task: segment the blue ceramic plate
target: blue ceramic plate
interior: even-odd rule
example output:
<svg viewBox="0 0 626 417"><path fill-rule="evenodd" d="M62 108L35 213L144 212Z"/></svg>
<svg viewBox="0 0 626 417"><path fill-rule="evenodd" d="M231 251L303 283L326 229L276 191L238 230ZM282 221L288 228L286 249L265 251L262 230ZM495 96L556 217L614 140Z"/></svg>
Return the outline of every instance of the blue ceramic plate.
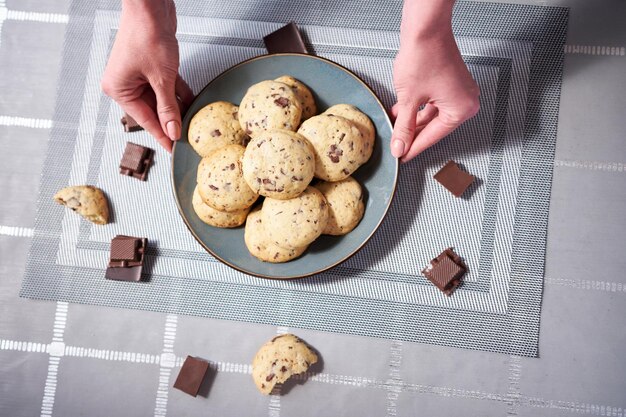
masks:
<svg viewBox="0 0 626 417"><path fill-rule="evenodd" d="M335 63L315 56L295 54L275 54L257 57L234 66L211 81L199 94L184 117L182 129L182 139L175 144L172 157L172 178L174 193L181 216L193 235L204 248L222 262L242 272L260 277L280 279L299 278L323 272L343 262L363 247L380 225L389 208L395 191L398 174L398 162L391 154L387 145L392 133L391 123L383 106L371 89L353 73ZM372 158L353 175L365 189L365 213L361 223L350 233L342 237L322 236L312 243L303 256L287 263L275 264L262 262L250 255L244 243L244 227L229 229L214 228L203 223L196 215L192 207L192 197L196 181L196 172L200 159L188 142L187 133L190 120L200 109L211 102L223 100L239 104L248 87L260 81L277 78L282 75L290 75L304 82L313 92L320 113L334 104L345 103L354 105L370 117L376 127L376 141Z"/></svg>

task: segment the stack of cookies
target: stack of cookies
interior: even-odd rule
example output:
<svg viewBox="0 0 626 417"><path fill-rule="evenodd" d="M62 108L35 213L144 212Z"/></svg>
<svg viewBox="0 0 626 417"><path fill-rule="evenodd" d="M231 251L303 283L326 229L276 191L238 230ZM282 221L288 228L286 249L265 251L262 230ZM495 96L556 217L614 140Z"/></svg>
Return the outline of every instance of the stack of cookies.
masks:
<svg viewBox="0 0 626 417"><path fill-rule="evenodd" d="M239 106L222 101L208 104L191 119L188 135L191 146L202 158L197 171L197 183L192 202L196 214L207 224L217 227L236 227L246 223L244 237L247 248L254 257L267 262L287 262L300 256L314 240L323 234L334 235L347 234L357 226L364 214L363 194L360 184L350 176L370 158L374 147L375 129L369 117L353 106L346 104L336 104L317 116L317 107L312 93L306 85L292 77L284 75L274 80L263 81L249 87ZM260 197L264 197L262 203L254 205Z"/></svg>

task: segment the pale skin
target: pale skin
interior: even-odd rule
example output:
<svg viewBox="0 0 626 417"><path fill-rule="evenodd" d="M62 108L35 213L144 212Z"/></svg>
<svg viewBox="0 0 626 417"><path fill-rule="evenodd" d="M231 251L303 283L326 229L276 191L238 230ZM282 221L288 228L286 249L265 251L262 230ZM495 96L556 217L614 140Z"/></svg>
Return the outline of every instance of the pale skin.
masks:
<svg viewBox="0 0 626 417"><path fill-rule="evenodd" d="M398 101L390 111L395 123L390 145L393 156L406 163L449 134L465 121L475 115L479 109L479 88L464 64L452 33L451 19L454 0L405 0L400 33L400 48L394 63L394 85ZM177 96L185 108L193 99L193 93L178 73L179 64L178 44L176 38L176 12L173 0L123 0L120 26L102 80L102 89L157 140L166 150L171 151L173 141L180 139L182 126Z"/></svg>

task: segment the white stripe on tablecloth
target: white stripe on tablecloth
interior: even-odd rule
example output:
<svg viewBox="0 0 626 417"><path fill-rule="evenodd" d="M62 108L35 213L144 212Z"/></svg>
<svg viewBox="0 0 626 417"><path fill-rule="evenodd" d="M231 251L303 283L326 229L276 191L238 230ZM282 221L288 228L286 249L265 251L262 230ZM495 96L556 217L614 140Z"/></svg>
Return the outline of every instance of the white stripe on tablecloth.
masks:
<svg viewBox="0 0 626 417"><path fill-rule="evenodd" d="M65 352L65 346L63 341L63 337L67 321L68 306L68 302L57 302L57 306L55 316L53 327L53 334L52 341L48 347L49 358L48 371L45 383L40 416L51 416L53 411L56 391L58 370L61 359Z"/></svg>
<svg viewBox="0 0 626 417"><path fill-rule="evenodd" d="M397 401L401 391L402 383L401 373L400 373L402 362L402 354L403 346L401 341L393 341L390 346L389 365L389 378L387 382L387 417L393 417L397 416Z"/></svg>
<svg viewBox="0 0 626 417"><path fill-rule="evenodd" d="M60 23L64 24L68 23L69 19L69 15L66 14L50 13L33 12L29 11L12 10L6 9L6 20L26 21L30 21L46 23Z"/></svg>
<svg viewBox="0 0 626 417"><path fill-rule="evenodd" d="M589 45L564 45L564 52L567 54L599 55L602 56L626 56L626 47L622 46L611 46Z"/></svg>
<svg viewBox="0 0 626 417"><path fill-rule="evenodd" d="M0 235L19 237L32 237L34 233L34 229L30 228L20 227L8 226L0 225Z"/></svg>
<svg viewBox="0 0 626 417"><path fill-rule="evenodd" d="M160 373L159 380L155 402L154 417L165 417L167 414L167 408L169 389L169 382L173 367L180 363L174 353L174 343L176 338L178 317L171 314L166 316L164 333L163 338L163 350L159 360L160 368Z"/></svg>
<svg viewBox="0 0 626 417"><path fill-rule="evenodd" d="M618 162L605 162L591 161L569 160L554 160L554 167L562 167L584 169L600 171L615 172L626 172L626 164Z"/></svg>
<svg viewBox="0 0 626 417"><path fill-rule="evenodd" d="M543 282L548 285L556 285L570 287L575 289L621 293L626 293L626 283L619 282L601 281L583 279L561 278L554 278L546 276Z"/></svg>
<svg viewBox="0 0 626 417"><path fill-rule="evenodd" d="M167 409L169 386L169 382L171 374L172 368L167 368L161 367L160 369L158 389L156 398L155 403L155 408L154 415L156 416L163 417L167 415Z"/></svg>
<svg viewBox="0 0 626 417"><path fill-rule="evenodd" d="M53 125L53 121L49 119L45 119L29 118L14 116L4 115L0 115L0 126L15 126L32 128L39 129L50 129Z"/></svg>
<svg viewBox="0 0 626 417"><path fill-rule="evenodd" d="M509 384L507 395L510 401L508 407L507 416L513 417L518 415L520 404L521 388L520 390L521 364L521 357L511 354L509 362L509 372L508 376Z"/></svg>

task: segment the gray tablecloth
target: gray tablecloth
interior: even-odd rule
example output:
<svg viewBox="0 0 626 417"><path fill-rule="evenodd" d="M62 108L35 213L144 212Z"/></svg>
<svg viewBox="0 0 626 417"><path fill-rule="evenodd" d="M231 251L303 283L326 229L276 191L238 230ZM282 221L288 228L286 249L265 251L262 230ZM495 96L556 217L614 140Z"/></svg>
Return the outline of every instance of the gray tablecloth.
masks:
<svg viewBox="0 0 626 417"><path fill-rule="evenodd" d="M0 209L0 416L62 415L299 415L563 415L578 414L622 416L626 413L626 362L621 351L626 341L626 278L623 273L626 226L626 177L623 110L626 99L626 29L622 23L626 4L608 0L592 4L587 1L563 0L554 5L571 7L551 208L538 359L471 351L297 329L62 303L41 302L17 298L32 232L38 184L54 112L58 72L67 16L66 1L0 1L0 85L2 93L0 100L0 192L4 199ZM248 363L259 345L274 333L293 330L321 351L323 362L316 375L306 382L287 385L279 396L264 397L254 391ZM206 397L192 398L170 388L181 360L188 353L212 360L214 374Z"/></svg>

